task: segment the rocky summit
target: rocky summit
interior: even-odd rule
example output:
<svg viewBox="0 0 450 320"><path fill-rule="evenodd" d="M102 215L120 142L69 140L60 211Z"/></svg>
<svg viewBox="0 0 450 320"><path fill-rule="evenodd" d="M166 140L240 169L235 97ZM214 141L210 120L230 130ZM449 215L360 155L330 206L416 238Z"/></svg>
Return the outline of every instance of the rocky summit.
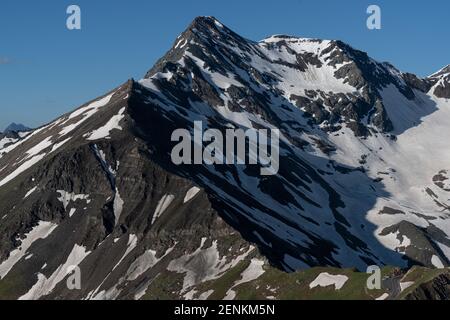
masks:
<svg viewBox="0 0 450 320"><path fill-rule="evenodd" d="M199 17L176 39L172 48L139 81L129 80L119 87L40 128L24 133L10 133L0 136L0 299L299 299L332 298L377 299L448 299L450 251L450 140L445 138L450 129L450 71L449 66L426 78L402 72L389 63L381 63L344 42L275 35L257 42L243 38L212 17ZM279 171L276 175L260 176L260 165L229 164L225 165L176 165L171 161L172 133L179 128L192 132L198 120L207 128L224 131L228 128L280 129ZM381 267L385 286L372 292L366 290L367 266ZM68 285L75 269L82 281L75 289Z"/></svg>

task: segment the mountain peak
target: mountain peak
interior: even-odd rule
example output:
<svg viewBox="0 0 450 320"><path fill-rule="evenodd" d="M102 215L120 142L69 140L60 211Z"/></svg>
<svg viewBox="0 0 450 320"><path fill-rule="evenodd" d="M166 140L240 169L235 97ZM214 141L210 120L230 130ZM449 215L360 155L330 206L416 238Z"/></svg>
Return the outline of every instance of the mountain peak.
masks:
<svg viewBox="0 0 450 320"><path fill-rule="evenodd" d="M30 130L31 129L22 124L18 124L13 122L3 131L6 133L17 132L21 132Z"/></svg>
<svg viewBox="0 0 450 320"><path fill-rule="evenodd" d="M434 95L439 98L441 98L450 99L450 65L448 65L445 67L433 74L428 77L427 80L434 88Z"/></svg>
<svg viewBox="0 0 450 320"><path fill-rule="evenodd" d="M208 35L220 33L224 31L227 33L230 31L227 27L222 24L219 20L212 16L199 16L194 19L188 27L185 33L190 32L195 34L199 34Z"/></svg>
<svg viewBox="0 0 450 320"><path fill-rule="evenodd" d="M145 79L149 78L157 72L162 70L164 66L167 62L177 62L183 57L188 49L191 51L196 51L198 55L202 55L201 51L205 51L205 47L210 51L214 51L218 43L226 44L230 45L245 44L252 41L245 39L227 27L214 17L210 16L199 16L194 19L184 32L177 37L172 47L154 66L145 76Z"/></svg>
<svg viewBox="0 0 450 320"><path fill-rule="evenodd" d="M198 16L193 20L192 24L201 24L205 23L210 24L216 24L216 23L220 25L220 26L224 26L222 24L216 17L212 16Z"/></svg>
<svg viewBox="0 0 450 320"><path fill-rule="evenodd" d="M450 64L446 66L434 73L429 76L428 78L436 78L450 73Z"/></svg>

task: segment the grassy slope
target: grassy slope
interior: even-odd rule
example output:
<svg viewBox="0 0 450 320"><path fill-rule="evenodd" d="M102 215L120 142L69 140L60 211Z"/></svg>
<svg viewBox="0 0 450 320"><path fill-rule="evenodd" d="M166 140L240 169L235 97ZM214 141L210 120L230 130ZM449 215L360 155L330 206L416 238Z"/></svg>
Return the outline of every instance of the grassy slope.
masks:
<svg viewBox="0 0 450 320"><path fill-rule="evenodd" d="M219 278L202 284L197 287L198 294L194 297L198 297L202 293L211 290L215 290L207 299L223 299L230 288L236 292L236 299L243 300L266 299L270 298L281 300L303 300L314 299L312 300L329 299L354 299L361 300L374 299L382 295L386 291L382 290L368 290L366 284L367 280L370 275L350 269L318 268L314 268L307 270L294 273L286 273L271 267L265 266L265 273L256 280L233 287L234 283L240 279L242 273L250 262L242 262ZM341 290L335 290L334 286L326 287L318 287L310 289L309 284L314 281L321 272L327 272L334 275L346 275L349 279ZM384 268L382 271L382 277L390 274L394 268Z"/></svg>

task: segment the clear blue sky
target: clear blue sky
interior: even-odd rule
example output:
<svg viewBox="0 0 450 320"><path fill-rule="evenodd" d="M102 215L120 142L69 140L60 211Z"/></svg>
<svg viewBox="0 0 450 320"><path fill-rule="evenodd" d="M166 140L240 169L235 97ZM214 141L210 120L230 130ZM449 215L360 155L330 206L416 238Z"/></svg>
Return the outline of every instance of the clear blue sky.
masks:
<svg viewBox="0 0 450 320"><path fill-rule="evenodd" d="M102 0L48 0L44 1L26 0L0 0L0 130L13 121L32 126L39 126L93 98L98 96L133 77L139 79L171 46L176 38L197 15L214 15L226 25L247 38L258 40L272 34L290 34L300 36L344 40L359 49L366 51L375 59L389 61L404 71L427 75L450 63L450 42L448 37L450 29L450 2L446 0L413 1L401 0L343 0L279 0L275 1L255 0L168 0L162 1L144 0L112 1ZM78 4L82 10L82 31L68 31L66 27L66 8L71 4ZM382 10L382 31L369 31L366 27L366 10L369 4L378 4Z"/></svg>

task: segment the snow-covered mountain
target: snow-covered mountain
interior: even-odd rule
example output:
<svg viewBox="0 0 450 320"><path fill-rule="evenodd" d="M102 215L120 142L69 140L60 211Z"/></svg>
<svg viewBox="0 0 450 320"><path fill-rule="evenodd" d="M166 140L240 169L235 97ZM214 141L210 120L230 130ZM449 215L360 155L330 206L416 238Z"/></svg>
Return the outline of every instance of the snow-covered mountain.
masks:
<svg viewBox="0 0 450 320"><path fill-rule="evenodd" d="M314 266L355 267L364 272L367 265L424 266L441 268L449 265L450 249L449 179L450 141L444 138L450 127L450 75L447 67L425 79L398 70L390 64L378 62L343 42L300 38L278 35L256 42L242 38L212 17L198 17L176 40L172 49L139 81L131 80L118 88L37 130L16 142L0 149L0 297L30 299L48 298L127 299L161 296L172 298L206 298L215 292L205 291L206 285L245 265L241 277L254 281L270 268L293 271ZM260 176L257 165L174 165L171 160L171 134L177 128L194 129L194 121L202 121L205 128L279 128L281 133L280 170L276 176ZM83 282L82 290L67 290L67 266L80 266ZM231 283L227 297L232 298L235 284Z"/></svg>
<svg viewBox="0 0 450 320"><path fill-rule="evenodd" d="M19 132L15 131L5 131L4 133L0 133L0 155L2 149L6 148L6 147L15 143L27 136L30 132L31 130L29 131L23 131Z"/></svg>
<svg viewBox="0 0 450 320"><path fill-rule="evenodd" d="M31 129L23 125L24 124L11 123L4 131L4 133L19 132L23 132L30 131Z"/></svg>

